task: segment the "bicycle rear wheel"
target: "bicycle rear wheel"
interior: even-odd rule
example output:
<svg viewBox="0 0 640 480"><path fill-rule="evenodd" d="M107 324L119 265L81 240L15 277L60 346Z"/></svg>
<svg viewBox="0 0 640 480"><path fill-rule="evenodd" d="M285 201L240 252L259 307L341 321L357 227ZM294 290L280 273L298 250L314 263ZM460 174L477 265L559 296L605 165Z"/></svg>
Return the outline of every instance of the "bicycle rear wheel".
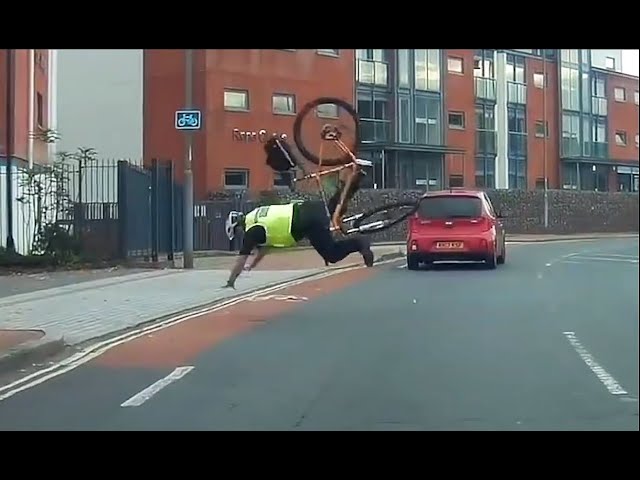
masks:
<svg viewBox="0 0 640 480"><path fill-rule="evenodd" d="M354 233L369 234L386 230L400 223L405 220L416 212L420 203L416 201L403 201L386 204L353 216L342 219L346 223L352 222L352 227L347 229L346 233L350 234Z"/></svg>
<svg viewBox="0 0 640 480"><path fill-rule="evenodd" d="M331 97L322 97L308 103L304 106L296 117L293 128L294 140L296 146L300 152L307 160L316 165L335 166L343 165L349 163L354 159L346 152L333 152L330 157L325 158L321 158L317 155L308 149L303 140L303 123L306 117L320 105L337 105L338 111L342 110L353 120L354 126L350 128L351 138L346 146L355 156L360 140L360 126L359 117L354 107L350 104L342 99ZM321 137L321 127L318 128L318 137ZM331 123L328 119L327 123Z"/></svg>

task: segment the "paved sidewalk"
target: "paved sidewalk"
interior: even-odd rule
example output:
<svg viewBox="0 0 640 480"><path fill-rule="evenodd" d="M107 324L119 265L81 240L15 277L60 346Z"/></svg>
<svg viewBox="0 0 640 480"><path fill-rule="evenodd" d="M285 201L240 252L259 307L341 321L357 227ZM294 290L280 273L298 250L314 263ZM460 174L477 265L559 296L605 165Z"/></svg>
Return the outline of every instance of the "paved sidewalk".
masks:
<svg viewBox="0 0 640 480"><path fill-rule="evenodd" d="M336 266L326 267L315 251L292 252L292 259L285 254L273 255L269 261L252 272L244 272L236 282L236 290L221 287L227 282L229 265L214 265L210 269L180 270L175 269L157 270L86 282L0 298L0 336L8 337L12 330L39 330L44 332L44 337L39 340L20 344L8 344L9 350L0 348L0 368L4 358L24 348L37 349L55 342L60 348L77 345L93 339L119 332L153 320L195 308L268 286L311 275L330 269L362 264L361 255L353 255ZM399 253L397 246L375 247L377 258ZM12 338L20 338L14 334Z"/></svg>

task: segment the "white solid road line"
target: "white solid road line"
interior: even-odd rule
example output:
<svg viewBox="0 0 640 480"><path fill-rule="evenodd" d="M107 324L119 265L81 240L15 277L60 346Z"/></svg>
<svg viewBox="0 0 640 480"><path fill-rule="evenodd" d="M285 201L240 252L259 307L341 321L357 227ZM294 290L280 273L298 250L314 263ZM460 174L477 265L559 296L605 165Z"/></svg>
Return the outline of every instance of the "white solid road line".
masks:
<svg viewBox="0 0 640 480"><path fill-rule="evenodd" d="M192 366L185 366L177 368L167 376L161 379L130 398L121 404L121 407L139 407L159 392L159 391L190 373L195 368Z"/></svg>
<svg viewBox="0 0 640 480"><path fill-rule="evenodd" d="M359 265L357 266L323 272L319 274L296 279L241 295L232 299L190 313L182 314L140 329L133 330L113 338L95 344L71 356L44 369L33 373L4 386L0 387L0 402L18 393L36 386L56 377L66 373L96 358L115 347L135 339L179 324L235 305L258 295L264 295L306 282L320 279L349 271L365 268ZM389 259L375 264L376 266L390 264L398 261L398 259Z"/></svg>
<svg viewBox="0 0 640 480"><path fill-rule="evenodd" d="M600 365L581 343L575 334L575 332L567 331L563 333L580 357L601 382L603 383L609 392L613 395L626 395L629 393Z"/></svg>

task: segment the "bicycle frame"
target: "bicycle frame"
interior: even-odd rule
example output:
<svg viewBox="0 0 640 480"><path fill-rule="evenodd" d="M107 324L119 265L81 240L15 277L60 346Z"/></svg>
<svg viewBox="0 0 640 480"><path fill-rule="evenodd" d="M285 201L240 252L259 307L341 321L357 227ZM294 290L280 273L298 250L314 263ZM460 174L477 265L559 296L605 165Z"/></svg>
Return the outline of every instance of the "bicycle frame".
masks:
<svg viewBox="0 0 640 480"><path fill-rule="evenodd" d="M335 231L339 230L346 233L343 227L343 217L340 213L345 205L346 197L356 175L362 170L361 166L371 166L372 162L357 159L353 153L340 139L340 133L336 127L330 126L329 131L325 125L322 137L323 141L331 141L353 160L349 163L326 170L322 170L311 173L306 173L302 165L298 166L303 170L304 176L293 181L297 182L315 179L323 201L327 215L330 219L330 231ZM321 177L348 169L351 171L341 191L340 199L333 215L330 215L325 192L321 182ZM320 158L322 158L322 153L324 142L320 144ZM321 162L317 168L322 169Z"/></svg>

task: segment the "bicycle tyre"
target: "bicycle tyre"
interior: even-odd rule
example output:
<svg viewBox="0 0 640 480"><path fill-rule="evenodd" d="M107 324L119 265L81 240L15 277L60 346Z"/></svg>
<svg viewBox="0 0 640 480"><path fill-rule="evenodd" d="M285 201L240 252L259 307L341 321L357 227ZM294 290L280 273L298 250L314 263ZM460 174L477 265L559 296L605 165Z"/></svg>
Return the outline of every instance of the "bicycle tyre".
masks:
<svg viewBox="0 0 640 480"><path fill-rule="evenodd" d="M395 202L383 205L364 212L357 219L353 221L353 233L370 234L386 230L402 222L415 213L419 207L419 201L402 201L400 202ZM391 220L379 221L368 224L365 221L378 213L398 209L397 216ZM403 207L406 210L402 211Z"/></svg>
<svg viewBox="0 0 640 480"><path fill-rule="evenodd" d="M341 99L332 97L320 97L306 104L301 110L296 117L293 128L294 140L296 146L304 158L316 165L337 166L346 164L352 162L352 157L345 153L339 157L331 158L323 158L322 160L312 152L307 149L302 139L302 124L304 119L313 109L322 104L334 104L343 109L351 116L354 121L355 127L354 131L355 137L354 145L348 147L355 156L357 149L360 143L360 125L359 116L354 107L349 103Z"/></svg>

